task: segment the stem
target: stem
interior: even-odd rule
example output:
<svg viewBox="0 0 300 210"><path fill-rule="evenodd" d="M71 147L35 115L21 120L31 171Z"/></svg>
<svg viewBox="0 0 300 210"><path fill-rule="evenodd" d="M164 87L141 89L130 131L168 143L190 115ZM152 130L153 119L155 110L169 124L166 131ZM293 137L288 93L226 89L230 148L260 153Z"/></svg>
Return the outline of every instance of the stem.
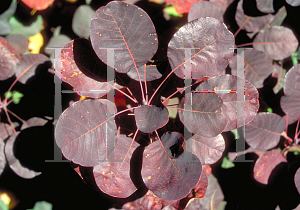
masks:
<svg viewBox="0 0 300 210"><path fill-rule="evenodd" d="M24 120L14 113L8 109L7 110L8 112L18 119L29 128L30 127Z"/></svg>
<svg viewBox="0 0 300 210"><path fill-rule="evenodd" d="M245 24L249 21L251 17L249 16L245 21L239 28L236 32L235 31L234 37L236 37L238 33L239 33L243 26L245 26Z"/></svg>
<svg viewBox="0 0 300 210"><path fill-rule="evenodd" d="M298 139L298 137L300 133L300 131L298 132L297 132L299 128L299 124L300 118L299 116L296 129L294 139Z"/></svg>
<svg viewBox="0 0 300 210"><path fill-rule="evenodd" d="M21 77L33 66L39 61L36 61L32 64L21 73L11 85L8 90L7 92L10 92L12 88ZM4 102L6 105L7 103L7 97L5 97Z"/></svg>
<svg viewBox="0 0 300 210"><path fill-rule="evenodd" d="M14 126L9 116L7 110L9 109L4 108L4 111L11 126L13 130L13 131L17 137L18 134L14 127Z"/></svg>
<svg viewBox="0 0 300 210"><path fill-rule="evenodd" d="M283 137L292 143L294 142L293 139L292 139L288 136L287 135L285 131L283 132L279 135Z"/></svg>

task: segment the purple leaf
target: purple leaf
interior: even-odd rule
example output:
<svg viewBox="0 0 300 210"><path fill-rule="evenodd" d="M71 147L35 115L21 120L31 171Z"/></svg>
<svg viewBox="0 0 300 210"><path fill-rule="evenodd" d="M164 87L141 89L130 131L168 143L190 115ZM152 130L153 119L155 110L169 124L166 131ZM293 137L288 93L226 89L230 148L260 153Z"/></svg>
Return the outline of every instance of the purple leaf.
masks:
<svg viewBox="0 0 300 210"><path fill-rule="evenodd" d="M129 196L137 190L137 189L131 180L130 175L130 161L133 151L140 145L132 139L124 135L120 135L116 137L117 141L115 148L114 157L109 157L114 160L103 162L96 166L95 166L93 171L96 183L99 188L105 193L115 197L124 198Z"/></svg>
<svg viewBox="0 0 300 210"><path fill-rule="evenodd" d="M297 190L299 193L300 195L300 168L298 168L295 174L294 179L295 185L297 189Z"/></svg>
<svg viewBox="0 0 300 210"><path fill-rule="evenodd" d="M220 133L218 136L210 138L202 137L204 136L195 135L191 137L188 141L192 141L191 145L192 151L192 153L196 155L199 159L202 164L212 164L218 161L219 159L222 155L225 149L225 142L223 137Z"/></svg>
<svg viewBox="0 0 300 210"><path fill-rule="evenodd" d="M268 184L268 180L271 173L275 167L279 164L283 162L287 162L287 161L276 148L272 150L266 152L258 158L254 166L254 176L255 180L263 184Z"/></svg>
<svg viewBox="0 0 300 210"><path fill-rule="evenodd" d="M147 63L152 58L156 51L158 44L156 32L153 24L148 14L137 6L128 4L120 1L112 1L105 6L98 9L94 14L91 20L90 36L94 50L100 59L107 64L107 48L114 48L115 58L115 66L110 66L118 72L123 73L127 73L133 68L137 70L137 68Z"/></svg>
<svg viewBox="0 0 300 210"><path fill-rule="evenodd" d="M300 91L299 93L300 85L300 64L294 66L290 69L286 75L284 83L284 90L285 96L282 96L280 103L282 109L288 116L289 114L289 124L293 123L299 119L300 115Z"/></svg>
<svg viewBox="0 0 300 210"><path fill-rule="evenodd" d="M166 200L156 196L152 191L148 190L148 192L142 197L132 202L129 202L123 205L122 208L122 209L127 210L151 210L161 210L163 207L172 203L176 201L174 200L175 201Z"/></svg>
<svg viewBox="0 0 300 210"><path fill-rule="evenodd" d="M75 102L66 110L62 113L57 123L55 131L55 137L57 145L61 148L63 155L68 159L83 166L96 166L106 159L106 155L111 154L110 148L106 148L106 141L113 141L115 137L117 129L112 116L110 121L107 116L111 115L113 116L116 111L116 107L112 102L102 99L96 100L86 100Z"/></svg>
<svg viewBox="0 0 300 210"><path fill-rule="evenodd" d="M208 210L217 209L219 205L224 198L224 196L221 188L219 184L218 185L218 180L212 175L211 174L208 178L208 185L206 193L204 197L200 199L198 198L192 198L188 203L185 209L186 210L197 210L195 209Z"/></svg>
<svg viewBox="0 0 300 210"><path fill-rule="evenodd" d="M19 63L21 59L18 53L9 43L6 39L0 36L0 72L1 72L0 76L0 80L5 80L9 78L15 74L15 69L16 67Z"/></svg>
<svg viewBox="0 0 300 210"><path fill-rule="evenodd" d="M152 105L143 105L139 107L134 109L134 113L136 121L137 128L141 131L145 133L150 133L166 125L169 119L169 114L168 110L165 106L159 107Z"/></svg>
<svg viewBox="0 0 300 210"><path fill-rule="evenodd" d="M221 9L222 9L223 12L225 12L228 7L234 0L211 0L209 1L213 3Z"/></svg>
<svg viewBox="0 0 300 210"><path fill-rule="evenodd" d="M37 117L33 117L28 120L26 121L25 122L21 127L21 130L31 127L38 126L44 126L48 121L42 118Z"/></svg>
<svg viewBox="0 0 300 210"><path fill-rule="evenodd" d="M85 39L77 39L68 43L62 50L62 52L55 63L56 75L64 81L71 85L77 90L79 95L94 98L98 98L106 94L111 88L106 83L107 66L99 60L97 56L93 50L89 41Z"/></svg>
<svg viewBox="0 0 300 210"><path fill-rule="evenodd" d="M221 110L222 104L223 106L222 100L217 94L213 93L192 93L188 93L181 101L179 105L178 111L180 119L188 130L192 133L198 134L198 135L206 137L214 137L221 133L225 128L227 124L227 118L222 114ZM184 105L185 101L190 101L192 96L192 107L184 109Z"/></svg>
<svg viewBox="0 0 300 210"><path fill-rule="evenodd" d="M177 200L182 198L186 196L190 191L197 183L200 177L202 169L201 163L197 157L191 153L184 151L178 156L177 155L173 156L171 148L175 146L181 147L184 140L182 134L175 132L170 133L168 132L163 135L160 140L156 141L152 144L148 145L144 151L142 169L141 173L145 184L149 190L150 190L156 195L161 198L169 200Z"/></svg>
<svg viewBox="0 0 300 210"><path fill-rule="evenodd" d="M245 126L245 139L248 144L252 147L256 149L262 150L266 150L270 149L274 147L279 143L280 137L280 133L281 133L285 130L286 124L284 119L280 116L276 114L272 113L258 113L252 122Z"/></svg>
<svg viewBox="0 0 300 210"><path fill-rule="evenodd" d="M300 0L286 0L287 3L294 7L300 6Z"/></svg>
<svg viewBox="0 0 300 210"><path fill-rule="evenodd" d="M136 69L131 69L127 74L128 76L137 81L152 81L158 79L162 76L160 72L158 71L156 66L154 65L144 65L140 67L139 66L138 70L140 78L138 76Z"/></svg>
<svg viewBox="0 0 300 210"><path fill-rule="evenodd" d="M48 61L50 62L49 58L46 56L42 54L28 54L26 55L22 55L21 58L21 62L16 67L16 77L17 77L22 74L24 74L20 77L19 81L24 84L25 84L27 80L31 77L35 75L35 72L38 66Z"/></svg>
<svg viewBox="0 0 300 210"><path fill-rule="evenodd" d="M275 12L274 8L273 7L273 0L256 0L256 2L258 10L260 10L262 12L267 13L271 13Z"/></svg>
<svg viewBox="0 0 300 210"><path fill-rule="evenodd" d="M188 15L188 22L197 19L201 17L212 17L217 19L223 22L223 13L222 9L217 6L211 2L205 1L200 1L193 4Z"/></svg>
<svg viewBox="0 0 300 210"><path fill-rule="evenodd" d="M285 27L281 26L273 26L273 27L261 31L255 38L253 42L253 46L255 50L257 50L265 52L271 59L276 60L281 60L286 58L292 55L296 50L298 46L298 41L297 39L291 30Z"/></svg>
<svg viewBox="0 0 300 210"><path fill-rule="evenodd" d="M270 14L262 16L254 17L249 16L244 13L243 6L243 0L240 0L237 6L235 17L235 19L238 25L248 32L255 32L261 30L265 25L269 23L273 20L274 16Z"/></svg>
<svg viewBox="0 0 300 210"><path fill-rule="evenodd" d="M229 131L235 129L244 125L243 123L247 124L252 121L256 114L258 110L259 106L259 95L257 89L249 82L245 79L245 98L241 101L237 101L237 93L233 92L228 92L232 90L237 90L238 85L241 85L242 79L238 77L230 75L222 75L215 77L209 79L209 80L205 81L198 86L196 90L199 91L211 90L215 90L217 95L222 99L223 103L222 109L222 113L227 117L228 123L224 131ZM237 110L237 105L240 104L240 107L244 110ZM243 112L244 113L241 115L237 113Z"/></svg>
<svg viewBox="0 0 300 210"><path fill-rule="evenodd" d="M6 37L7 41L12 45L10 46L13 46L18 53L18 54L22 54L26 52L28 50L28 46L29 42L27 38L23 35L19 34L11 34Z"/></svg>
<svg viewBox="0 0 300 210"><path fill-rule="evenodd" d="M263 52L252 49L245 49L244 54L244 62L245 70L244 68L245 79L246 79L250 82L257 88L262 88L264 80L272 73L274 69L271 59ZM236 54L230 62L231 73L234 75L237 75L237 56L240 56Z"/></svg>
<svg viewBox="0 0 300 210"><path fill-rule="evenodd" d="M10 137L6 143L5 148L5 153L8 164L13 171L19 176L26 179L30 179L35 177L41 174L41 172L36 172L25 167L21 165L20 161L16 158L13 151L13 147L14 143L17 138L15 134L13 133Z"/></svg>
<svg viewBox="0 0 300 210"><path fill-rule="evenodd" d="M232 34L222 22L214 18L206 17L207 18L202 18L189 22L180 28L173 36L168 46L168 56L171 67L176 75L182 79L185 79L184 73L185 71L185 62L191 62L192 79L199 79L204 76L208 76L210 77L218 75L224 70L233 54L234 38ZM191 49L191 59L185 58L185 49Z"/></svg>

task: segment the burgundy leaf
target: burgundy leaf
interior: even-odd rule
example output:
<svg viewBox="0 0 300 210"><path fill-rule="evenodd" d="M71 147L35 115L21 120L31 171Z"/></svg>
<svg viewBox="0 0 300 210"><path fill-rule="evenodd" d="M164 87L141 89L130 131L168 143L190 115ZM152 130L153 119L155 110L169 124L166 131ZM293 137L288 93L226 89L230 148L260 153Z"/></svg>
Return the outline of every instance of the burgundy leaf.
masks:
<svg viewBox="0 0 300 210"><path fill-rule="evenodd" d="M21 130L31 127L38 126L43 126L49 121L42 118L37 117L33 117L28 120L26 121L25 122L21 127Z"/></svg>
<svg viewBox="0 0 300 210"><path fill-rule="evenodd" d="M224 13L228 7L234 0L210 0L210 2L214 3L216 5L220 8L221 8Z"/></svg>
<svg viewBox="0 0 300 210"><path fill-rule="evenodd" d="M235 129L244 125L244 123L247 124L252 121L256 114L258 110L259 106L259 95L257 89L249 82L245 79L245 98L241 101L237 101L237 93L230 91L237 90L238 85L241 85L242 79L238 77L230 75L222 75L215 77L209 79L209 80L205 81L198 86L196 90L199 91L215 90L217 95L222 99L223 103L222 109L222 113L227 117L228 123L224 131L229 131ZM238 106L244 110L237 110L237 105L240 104L240 106ZM237 114L242 112L242 114Z"/></svg>
<svg viewBox="0 0 300 210"><path fill-rule="evenodd" d="M218 180L212 175L211 174L208 178L208 185L206 193L204 197L200 199L198 198L192 198L188 203L185 209L186 210L197 210L195 209L204 210L210 210L217 209L219 205L224 198L224 196L220 186L218 183Z"/></svg>
<svg viewBox="0 0 300 210"><path fill-rule="evenodd" d="M289 124L293 123L299 119L300 115L300 91L299 93L300 85L300 64L294 66L290 69L286 75L284 83L284 90L285 96L281 97L281 101L280 102L282 110L288 115L289 115Z"/></svg>
<svg viewBox="0 0 300 210"><path fill-rule="evenodd" d="M160 140L156 141L152 144L148 145L144 151L144 155L141 174L145 184L154 194L161 198L169 200L177 200L182 198L186 196L190 191L197 183L200 177L201 171L202 169L201 164L198 158L190 152L184 151L181 154L173 156L171 148L175 146L181 147L184 140L182 134L175 132L170 133L168 132L163 135Z"/></svg>
<svg viewBox="0 0 300 210"><path fill-rule="evenodd" d="M6 165L6 159L5 155L4 150L5 145L3 140L0 140L0 175L1 175Z"/></svg>
<svg viewBox="0 0 300 210"><path fill-rule="evenodd" d="M152 105L143 105L139 107L134 109L134 113L136 121L136 124L139 130L145 133L150 133L166 125L169 119L169 114L168 110L165 106L159 107Z"/></svg>
<svg viewBox="0 0 300 210"><path fill-rule="evenodd" d="M21 76L19 75L24 74L20 77L19 81L24 84L29 78L35 75L35 72L38 66L48 61L50 62L49 58L46 56L42 54L28 54L26 55L22 55L21 58L21 62L16 67L16 77Z"/></svg>
<svg viewBox="0 0 300 210"><path fill-rule="evenodd" d="M106 159L106 155L109 155L112 151L108 148L106 148L106 141L113 141L115 137L117 129L112 116L110 121L107 116L111 115L113 116L116 111L116 107L112 102L102 99L96 100L84 100L73 103L68 109L63 112L58 120L55 131L55 137L57 145L61 148L63 155L68 159L83 166L96 166Z"/></svg>
<svg viewBox="0 0 300 210"><path fill-rule="evenodd" d="M276 166L282 162L287 162L287 161L276 148L272 150L266 152L258 158L254 166L254 176L255 180L263 184L268 184L268 180L271 173Z"/></svg>
<svg viewBox="0 0 300 210"><path fill-rule="evenodd" d="M272 60L263 52L252 49L245 49L244 54L244 64L245 68L244 71L245 75L245 79L246 79L253 84L256 88L260 88L263 87L263 83L266 78L273 72L274 68L272 64ZM231 72L233 75L237 75L237 56L240 56L236 54L230 62Z"/></svg>
<svg viewBox="0 0 300 210"><path fill-rule="evenodd" d="M62 50L62 52L55 63L56 75L64 81L72 85L79 95L94 98L98 98L106 94L111 88L111 87L106 84L107 72L107 67L104 63L100 61L95 53L92 48L89 40L83 39L77 39L68 43Z"/></svg>
<svg viewBox="0 0 300 210"><path fill-rule="evenodd" d="M199 79L204 76L208 76L210 77L218 75L224 70L233 54L234 38L232 34L222 22L214 18L206 17L207 18L202 18L189 22L180 28L173 36L168 46L168 56L172 70L177 69L173 72L180 78L185 79L185 62L191 62L192 79ZM186 49L191 49L191 59L185 58Z"/></svg>
<svg viewBox="0 0 300 210"><path fill-rule="evenodd" d="M300 0L286 0L287 3L294 7L300 6Z"/></svg>
<svg viewBox="0 0 300 210"><path fill-rule="evenodd" d="M207 190L208 184L208 177L204 171L202 171L200 178L198 182L193 189L193 191L195 195L196 198L203 198L205 195Z"/></svg>
<svg viewBox="0 0 300 210"><path fill-rule="evenodd" d="M276 114L272 113L258 113L252 122L245 126L245 139L248 144L252 147L256 149L262 150L266 150L270 149L274 147L279 143L280 137L280 133L281 133L285 130L286 124L284 119L280 116Z"/></svg>
<svg viewBox="0 0 300 210"><path fill-rule="evenodd" d="M222 155L225 149L225 142L223 137L220 133L218 136L210 138L202 137L204 136L195 135L191 137L188 141L192 141L191 146L192 144L192 153L196 155L199 159L202 164L212 164L218 161L219 159Z"/></svg>
<svg viewBox="0 0 300 210"><path fill-rule="evenodd" d="M152 58L156 51L158 44L156 32L153 24L147 13L137 6L128 4L120 1L112 1L105 6L98 9L94 14L91 20L90 36L94 50L100 59L105 63L107 63L107 48L114 48L115 60L115 66L110 66L118 72L123 73L127 73L133 68L137 68L147 63Z"/></svg>
<svg viewBox="0 0 300 210"><path fill-rule="evenodd" d="M140 78L138 76L137 72L135 68L131 69L127 74L128 74L128 76L137 81L152 81L157 79L161 77L162 76L160 72L158 71L156 66L154 65L144 65L140 67L139 66L138 70Z"/></svg>
<svg viewBox="0 0 300 210"><path fill-rule="evenodd" d="M192 93L188 93L180 102L178 111L180 119L189 131L196 134L206 137L214 137L221 133L225 128L227 124L227 118L222 114L221 110L222 104L223 106L222 100L217 94L213 93ZM190 101L192 96L192 106L189 110L188 108L184 109L184 105L185 101Z"/></svg>
<svg viewBox="0 0 300 210"><path fill-rule="evenodd" d="M12 45L10 46L13 46L18 53L18 54L22 54L26 52L28 50L28 46L29 42L27 38L26 37L26 36L19 34L11 34L6 37L7 41Z"/></svg>
<svg viewBox="0 0 300 210"><path fill-rule="evenodd" d="M265 52L271 59L277 60L281 60L286 58L292 55L296 50L298 46L298 41L297 39L291 30L285 27L281 26L273 26L273 27L263 30L256 36L253 42L253 45L254 49Z"/></svg>
<svg viewBox="0 0 300 210"><path fill-rule="evenodd" d="M0 72L1 72L0 76L0 80L5 80L9 78L15 74L15 69L16 67L19 63L21 59L18 53L9 43L6 39L0 36Z"/></svg>
<svg viewBox="0 0 300 210"><path fill-rule="evenodd" d="M159 197L155 195L152 191L148 190L148 192L142 197L132 202L127 203L122 206L122 209L127 210L160 210L164 207L176 201L174 200L166 200Z"/></svg>
<svg viewBox="0 0 300 210"><path fill-rule="evenodd" d="M19 176L23 178L30 179L35 177L41 174L41 172L36 172L25 167L21 165L20 161L16 158L13 151L13 147L14 143L17 138L15 134L13 133L10 137L6 143L5 148L5 153L8 164L13 171Z"/></svg>
<svg viewBox="0 0 300 210"><path fill-rule="evenodd" d="M267 13L271 13L275 12L274 8L273 7L273 0L256 0L256 2L258 10L260 10L262 12Z"/></svg>
<svg viewBox="0 0 300 210"><path fill-rule="evenodd" d="M223 22L223 11L217 6L211 2L205 1L200 1L195 3L194 3L188 15L188 22L197 19L201 17L212 17L217 19Z"/></svg>
<svg viewBox="0 0 300 210"><path fill-rule="evenodd" d="M238 3L236 11L235 18L236 21L239 26L240 27L248 32L253 32L261 30L265 25L269 23L273 20L274 16L270 14L262 16L254 17L249 16L244 13L243 6L243 0L242 0Z"/></svg>
<svg viewBox="0 0 300 210"><path fill-rule="evenodd" d="M99 165L95 166L93 171L96 183L99 188L105 193L115 197L124 198L129 196L137 190L137 189L131 180L130 175L130 161L133 151L140 145L132 139L123 135L117 135L117 141L114 152L114 157L108 157L113 160L109 161L101 162Z"/></svg>
<svg viewBox="0 0 300 210"><path fill-rule="evenodd" d="M298 168L295 174L294 179L295 185L300 195L300 168Z"/></svg>

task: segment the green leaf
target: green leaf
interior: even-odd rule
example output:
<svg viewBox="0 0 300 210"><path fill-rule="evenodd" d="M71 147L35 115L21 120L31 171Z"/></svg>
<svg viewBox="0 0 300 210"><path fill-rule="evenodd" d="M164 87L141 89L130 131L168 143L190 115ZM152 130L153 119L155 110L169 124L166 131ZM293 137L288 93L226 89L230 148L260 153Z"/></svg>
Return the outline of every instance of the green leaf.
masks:
<svg viewBox="0 0 300 210"><path fill-rule="evenodd" d="M168 14L172 16L179 17L183 17L183 15L182 14L178 14L175 9L173 5L171 5L169 6L164 8L164 11Z"/></svg>
<svg viewBox="0 0 300 210"><path fill-rule="evenodd" d="M10 33L11 34L21 34L27 37L28 38L40 32L42 28L43 24L43 19L41 15L38 15L36 20L29 26L25 26L20 22L13 16L9 19L9 23L11 24L13 29L12 30Z"/></svg>
<svg viewBox="0 0 300 210"><path fill-rule="evenodd" d="M92 1L93 0L85 0L86 4L89 5Z"/></svg>
<svg viewBox="0 0 300 210"><path fill-rule="evenodd" d="M224 157L223 160L221 167L225 169L231 168L235 166L235 164L230 161L227 157Z"/></svg>
<svg viewBox="0 0 300 210"><path fill-rule="evenodd" d="M8 206L0 199L0 210L9 210Z"/></svg>
<svg viewBox="0 0 300 210"><path fill-rule="evenodd" d="M52 206L54 206L50 203L45 201L39 201L37 202L36 202L33 208L34 209L26 209L29 210L52 210Z"/></svg>
<svg viewBox="0 0 300 210"><path fill-rule="evenodd" d="M270 108L267 108L267 112L272 113L273 112L272 108L268 107Z"/></svg>
<svg viewBox="0 0 300 210"><path fill-rule="evenodd" d="M294 151L294 155L298 155L299 153L299 151Z"/></svg>
<svg viewBox="0 0 300 210"><path fill-rule="evenodd" d="M90 22L93 15L95 11L88 5L81 5L75 12L73 17L72 24L72 29L77 36L82 37L89 37Z"/></svg>
<svg viewBox="0 0 300 210"><path fill-rule="evenodd" d="M4 96L8 99L12 96L12 92L10 90L9 92L5 92Z"/></svg>
<svg viewBox="0 0 300 210"><path fill-rule="evenodd" d="M231 131L234 135L236 140L240 138L239 134L238 133L237 129L232 130Z"/></svg>
<svg viewBox="0 0 300 210"><path fill-rule="evenodd" d="M295 52L295 53L291 55L291 58L294 66L298 64L298 52Z"/></svg>
<svg viewBox="0 0 300 210"><path fill-rule="evenodd" d="M17 91L13 91L12 97L13 101L13 103L17 104L21 101L20 100L24 95L21 93Z"/></svg>
<svg viewBox="0 0 300 210"><path fill-rule="evenodd" d="M4 20L6 21L13 15L14 15L15 12L17 7L17 0L12 0L12 1L8 9L0 15L0 20Z"/></svg>

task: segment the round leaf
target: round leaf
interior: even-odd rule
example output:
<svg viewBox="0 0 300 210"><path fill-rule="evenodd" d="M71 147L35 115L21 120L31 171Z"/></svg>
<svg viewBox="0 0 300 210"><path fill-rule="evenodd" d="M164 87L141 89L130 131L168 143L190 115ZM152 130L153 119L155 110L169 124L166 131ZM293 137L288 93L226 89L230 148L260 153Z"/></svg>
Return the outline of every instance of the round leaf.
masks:
<svg viewBox="0 0 300 210"><path fill-rule="evenodd" d="M107 48L113 48L115 53L115 66L110 66L118 72L123 73L129 72L132 68L136 69L145 64L152 58L156 51L158 44L156 32L153 24L148 14L137 6L128 4L120 1L112 1L105 6L98 9L94 14L91 20L90 36L94 50L100 59L105 63L107 63Z"/></svg>
<svg viewBox="0 0 300 210"><path fill-rule="evenodd" d="M276 148L272 150L268 151L261 155L257 160L254 166L254 176L255 180L263 184L268 184L268 180L271 173L275 167L279 164L283 162L287 162L287 161Z"/></svg>
<svg viewBox="0 0 300 210"><path fill-rule="evenodd" d="M211 78L203 82L198 86L196 90L199 91L212 90L216 91L216 94L223 100L222 113L228 118L228 123L224 131L229 131L235 129L244 125L244 123L247 124L253 120L258 110L259 106L259 95L257 89L249 82L245 79L245 98L241 101L237 101L237 93L230 91L232 90L236 90L238 86L242 84L242 79L238 77L230 75L222 75L215 77ZM243 108L241 110L237 110L237 107ZM240 106L236 106L239 104Z"/></svg>
<svg viewBox="0 0 300 210"><path fill-rule="evenodd" d="M131 69L127 74L128 76L137 81L152 81L157 79L161 77L162 76L160 72L158 71L156 66L154 65L144 65L138 68L139 75L137 72L135 68ZM138 75L141 77L139 79Z"/></svg>
<svg viewBox="0 0 300 210"><path fill-rule="evenodd" d="M191 137L188 141L192 141L191 145L192 151L192 153L196 155L199 159L202 164L212 164L218 161L222 155L225 149L225 142L223 137L220 133L218 136L210 138L202 137L204 136L195 135Z"/></svg>
<svg viewBox="0 0 300 210"><path fill-rule="evenodd" d="M106 94L111 88L111 87L106 84L107 66L102 62L98 58L94 52L89 41L85 39L77 39L68 43L62 50L62 52L55 63L56 68L56 75L64 81L68 83L74 87L79 95L87 97L98 98Z"/></svg>
<svg viewBox="0 0 300 210"><path fill-rule="evenodd" d="M238 25L248 32L255 32L261 30L265 25L269 23L273 20L274 16L270 14L262 16L254 17L249 16L244 13L243 6L243 0L240 0L237 6L235 17L235 19Z"/></svg>
<svg viewBox="0 0 300 210"><path fill-rule="evenodd" d="M185 79L184 75L185 69L185 62L191 62L192 79L199 79L204 76L208 76L210 77L218 75L224 70L233 54L234 38L232 34L222 22L214 18L206 17L207 18L202 18L189 22L180 28L173 36L168 46L168 56L170 64L173 70L177 69L173 72L180 78ZM191 49L191 59L185 58L186 49Z"/></svg>
<svg viewBox="0 0 300 210"><path fill-rule="evenodd" d="M284 90L285 96L282 97L280 102L282 110L288 115L289 115L289 124L293 123L299 119L300 115L300 91L299 93L300 85L300 64L294 66L290 69L286 75L284 83Z"/></svg>
<svg viewBox="0 0 300 210"><path fill-rule="evenodd" d="M286 126L285 120L280 116L276 114L272 113L258 113L252 122L245 126L245 139L248 144L252 147L256 149L262 150L266 150L270 149L274 147L279 143L280 137L280 133L284 131Z"/></svg>
<svg viewBox="0 0 300 210"><path fill-rule="evenodd" d="M244 54L244 64L245 68L244 69L245 79L246 79L253 84L256 88L260 88L263 87L263 83L266 78L272 73L274 69L271 59L263 52L252 49L245 49ZM233 75L237 75L237 56L239 56L240 55L235 55L230 62L231 72Z"/></svg>
<svg viewBox="0 0 300 210"><path fill-rule="evenodd" d="M106 141L114 141L116 133L116 126L113 117L109 120L106 115L114 115L116 108L112 102L106 100L102 100L86 100L75 102L66 110L62 113L56 125L55 134L55 139L57 144L61 149L64 156L68 159L83 166L95 166L101 163L111 152L106 149Z"/></svg>
<svg viewBox="0 0 300 210"><path fill-rule="evenodd" d="M80 5L82 6L78 7L74 14L72 21L72 29L76 35L77 35L80 37L89 37L89 35L90 21L95 11L88 5Z"/></svg>
<svg viewBox="0 0 300 210"><path fill-rule="evenodd" d="M180 102L178 111L180 119L188 130L192 133L198 134L198 135L206 137L214 137L221 133L225 128L227 124L227 118L222 114L221 110L222 104L223 106L222 100L217 94L213 93L193 93L192 95L189 93ZM191 109L184 109L184 105L185 101L190 101L192 96L192 106Z"/></svg>
<svg viewBox="0 0 300 210"><path fill-rule="evenodd" d="M295 174L294 179L295 185L300 195L300 169L299 167Z"/></svg>
<svg viewBox="0 0 300 210"><path fill-rule="evenodd" d="M0 76L0 80L5 80L9 78L15 74L15 69L16 67L19 63L21 59L19 55L16 50L12 47L6 39L0 36L0 72L1 72Z"/></svg>
<svg viewBox="0 0 300 210"><path fill-rule="evenodd" d="M286 0L287 3L294 7L300 6L300 0Z"/></svg>
<svg viewBox="0 0 300 210"><path fill-rule="evenodd" d="M281 26L273 26L273 27L261 31L255 38L253 42L253 46L255 50L263 51L264 52L272 59L277 60L281 60L286 58L292 55L297 49L298 45L298 41L297 39L291 30L285 27Z"/></svg>
<svg viewBox="0 0 300 210"><path fill-rule="evenodd" d="M145 133L150 133L166 125L169 119L169 113L167 108L163 106L162 107L158 107L153 105L143 105L139 107L134 109L134 112L137 126L139 130Z"/></svg>
<svg viewBox="0 0 300 210"><path fill-rule="evenodd" d="M169 132L163 135L161 139L147 146L144 151L143 158L143 162L141 174L145 184L149 190L150 190L156 195L161 198L169 200L177 200L182 198L186 196L190 191L197 183L200 177L202 169L201 163L197 157L191 153L185 151L177 157L172 156L170 148L175 145L181 146L183 142L183 136L179 133L175 132L169 133Z"/></svg>
<svg viewBox="0 0 300 210"><path fill-rule="evenodd" d="M256 0L256 2L258 10L260 10L262 12L267 13L271 13L275 12L274 8L273 7L273 0Z"/></svg>
<svg viewBox="0 0 300 210"><path fill-rule="evenodd" d="M223 12L219 7L212 3L207 1L201 1L194 3L189 12L188 17L188 22L197 19L201 17L212 17L217 19L223 22Z"/></svg>
<svg viewBox="0 0 300 210"><path fill-rule="evenodd" d="M116 136L117 141L114 152L114 157L108 157L114 160L102 162L98 165L94 167L93 171L96 183L99 188L105 193L115 197L124 198L129 196L137 190L137 189L131 180L130 175L130 161L133 151L140 145L132 139L124 135Z"/></svg>

